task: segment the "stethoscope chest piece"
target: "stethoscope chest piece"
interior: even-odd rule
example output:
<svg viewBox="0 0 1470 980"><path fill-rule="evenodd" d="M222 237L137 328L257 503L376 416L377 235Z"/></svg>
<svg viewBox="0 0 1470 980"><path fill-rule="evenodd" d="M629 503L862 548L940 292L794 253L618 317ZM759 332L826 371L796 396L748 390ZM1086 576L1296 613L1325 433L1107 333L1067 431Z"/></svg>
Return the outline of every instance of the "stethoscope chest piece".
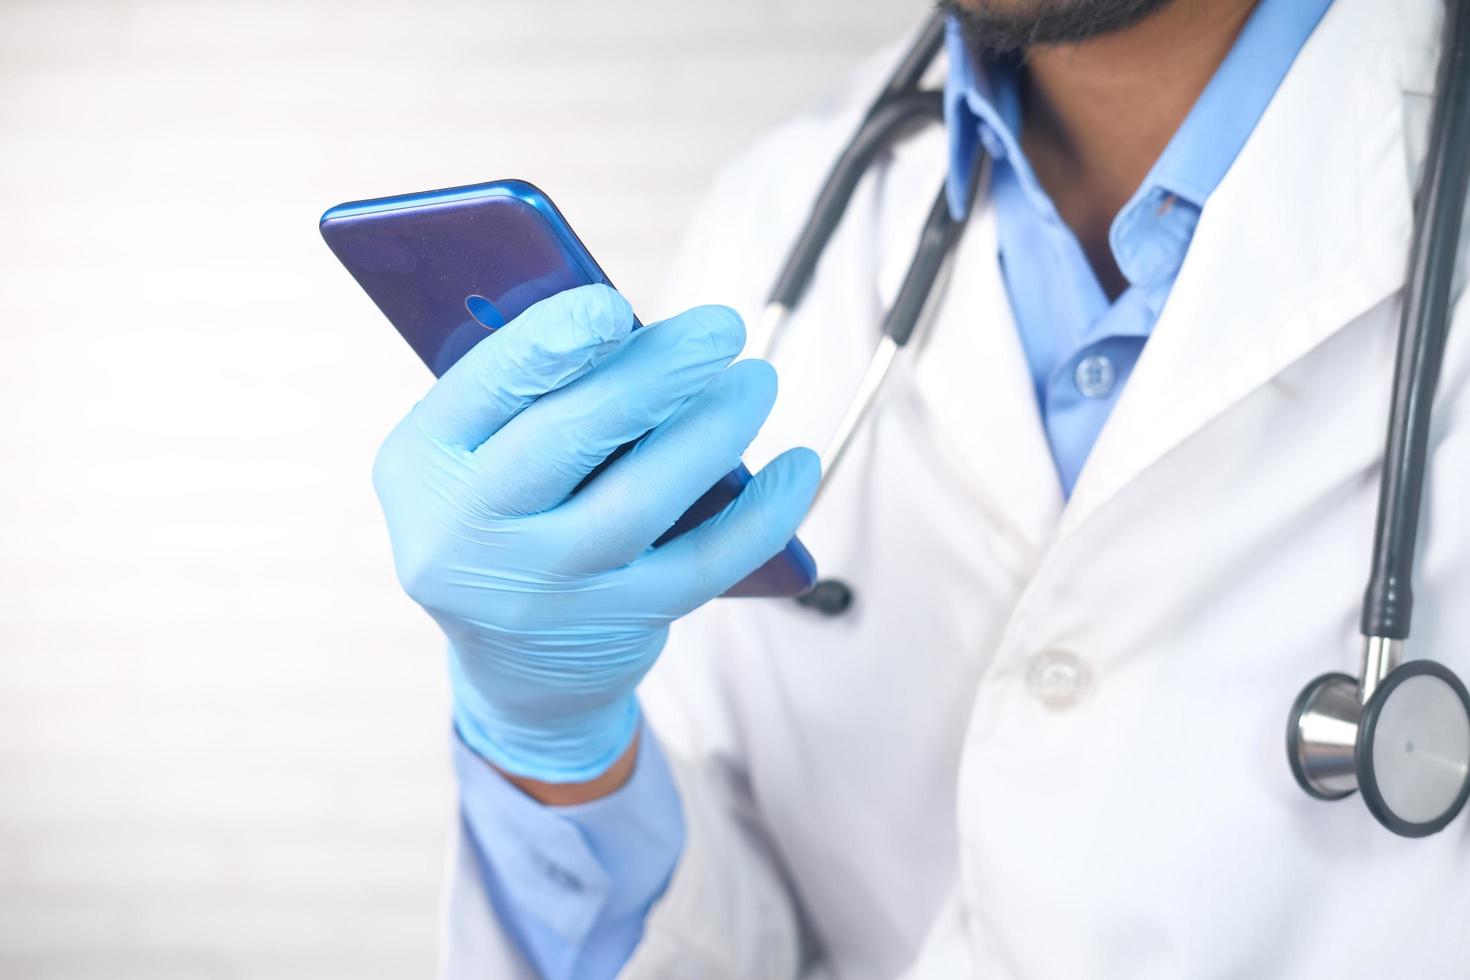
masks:
<svg viewBox="0 0 1470 980"><path fill-rule="evenodd" d="M1405 837L1423 837L1440 831L1458 815L1470 797L1470 696L1456 675L1437 661L1415 660L1394 668L1374 687L1366 702L1360 700L1358 679L1342 673L1325 674L1308 683L1293 706L1287 731L1287 749L1292 771L1302 788L1318 799L1336 800L1360 790L1371 813L1387 828Z"/></svg>
<svg viewBox="0 0 1470 980"><path fill-rule="evenodd" d="M1359 701L1357 679L1351 675L1335 672L1321 675L1305 686L1290 711L1287 730L1288 757L1292 772L1300 786L1311 796L1324 800L1337 800L1352 794L1358 788L1354 756L1362 705Z"/></svg>
<svg viewBox="0 0 1470 980"><path fill-rule="evenodd" d="M1388 828L1406 837L1426 836L1442 829L1463 809L1470 794L1470 696L1454 673L1436 661L1420 660L1403 664L1390 674L1364 705L1355 752L1359 786L1369 810Z"/></svg>

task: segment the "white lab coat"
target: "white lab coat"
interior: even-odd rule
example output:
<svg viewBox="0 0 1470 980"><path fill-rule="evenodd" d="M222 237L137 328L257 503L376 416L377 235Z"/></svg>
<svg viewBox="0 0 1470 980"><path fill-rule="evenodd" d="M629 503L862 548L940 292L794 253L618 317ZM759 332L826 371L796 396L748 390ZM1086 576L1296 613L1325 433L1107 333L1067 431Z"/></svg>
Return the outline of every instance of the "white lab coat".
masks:
<svg viewBox="0 0 1470 980"><path fill-rule="evenodd" d="M802 533L824 572L854 585L856 606L832 620L785 601L719 600L680 624L643 694L647 713L674 762L688 821L688 846L625 974L629 978L941 977L1470 976L1470 816L1430 839L1402 840L1377 825L1357 798L1330 804L1307 798L1290 776L1283 746L1288 706L1306 681L1327 670L1357 671L1356 620L1365 583L1407 245L1437 62L1440 0L1336 0L1207 206L1167 305L1068 502L1062 498L996 261L994 217L983 208L969 222L942 294ZM946 146L939 132L905 143L862 187L775 359L782 381L778 409L748 459L758 464L788 444L823 445L851 395L942 175ZM676 303L730 302L752 320L815 188L869 98L876 74L830 109L778 132L722 179L676 276ZM1470 678L1470 317L1457 316L1438 399L1409 656L1434 656ZM446 973L455 978L515 976L524 969L485 905L474 866L461 849L450 891Z"/></svg>

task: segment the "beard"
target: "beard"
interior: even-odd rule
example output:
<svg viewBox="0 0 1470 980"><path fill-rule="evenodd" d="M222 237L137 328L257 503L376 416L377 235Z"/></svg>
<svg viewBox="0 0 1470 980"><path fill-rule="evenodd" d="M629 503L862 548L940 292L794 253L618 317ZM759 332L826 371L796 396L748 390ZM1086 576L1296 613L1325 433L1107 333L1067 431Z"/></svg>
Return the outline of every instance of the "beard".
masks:
<svg viewBox="0 0 1470 980"><path fill-rule="evenodd" d="M1137 24L1172 0L936 0L939 9L957 20L972 48L998 54L1019 53L1034 46L1074 44Z"/></svg>

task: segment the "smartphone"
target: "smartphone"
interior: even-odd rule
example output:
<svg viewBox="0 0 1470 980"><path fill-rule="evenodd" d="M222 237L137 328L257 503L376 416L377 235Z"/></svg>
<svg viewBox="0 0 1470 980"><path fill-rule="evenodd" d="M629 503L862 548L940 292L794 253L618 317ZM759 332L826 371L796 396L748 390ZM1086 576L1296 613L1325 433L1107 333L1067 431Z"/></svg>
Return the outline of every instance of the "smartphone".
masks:
<svg viewBox="0 0 1470 980"><path fill-rule="evenodd" d="M612 284L547 195L526 181L510 179L467 186L343 204L326 211L319 227L328 246L437 378L476 344L489 341L494 332L533 304L563 290L593 283ZM724 594L728 596L796 596L809 590L816 580L815 562L801 542L793 537L783 550ZM737 497L751 477L743 463L703 494L655 544L661 544L712 517Z"/></svg>

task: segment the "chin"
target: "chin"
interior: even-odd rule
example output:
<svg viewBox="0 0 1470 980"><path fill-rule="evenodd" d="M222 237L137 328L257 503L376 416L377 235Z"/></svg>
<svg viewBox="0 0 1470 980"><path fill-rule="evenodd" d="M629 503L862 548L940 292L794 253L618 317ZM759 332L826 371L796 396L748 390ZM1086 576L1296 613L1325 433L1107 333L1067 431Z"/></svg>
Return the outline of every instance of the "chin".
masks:
<svg viewBox="0 0 1470 980"><path fill-rule="evenodd" d="M1076 44L1097 36L1125 29L1143 20L1174 0L939 0L939 8L959 21L971 43L981 48L1001 52L1015 51L1042 45Z"/></svg>

